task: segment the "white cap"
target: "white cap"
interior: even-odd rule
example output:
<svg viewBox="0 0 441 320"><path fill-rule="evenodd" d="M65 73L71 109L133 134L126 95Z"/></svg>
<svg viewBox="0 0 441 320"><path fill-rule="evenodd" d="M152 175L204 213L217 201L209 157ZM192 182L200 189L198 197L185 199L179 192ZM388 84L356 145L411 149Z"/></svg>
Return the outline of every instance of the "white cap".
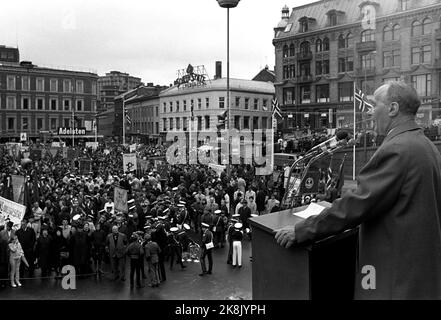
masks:
<svg viewBox="0 0 441 320"><path fill-rule="evenodd" d="M241 229L243 225L241 224L243 223L237 222L239 223L235 223L234 228L237 229Z"/></svg>
<svg viewBox="0 0 441 320"><path fill-rule="evenodd" d="M200 224L202 225L202 227L210 228L209 227L209 225L205 223Z"/></svg>
<svg viewBox="0 0 441 320"><path fill-rule="evenodd" d="M178 189L178 187L176 187L172 188L173 191L177 191Z"/></svg>
<svg viewBox="0 0 441 320"><path fill-rule="evenodd" d="M180 203L176 205L178 206L176 207L180 207L181 208L185 207L185 205Z"/></svg>
<svg viewBox="0 0 441 320"><path fill-rule="evenodd" d="M76 221L82 216L80 214L76 214L72 219L72 220Z"/></svg>
<svg viewBox="0 0 441 320"><path fill-rule="evenodd" d="M190 226L187 224L183 224L183 228L186 230L190 230Z"/></svg>
<svg viewBox="0 0 441 320"><path fill-rule="evenodd" d="M173 227L169 229L171 230L169 231L173 232L177 232L179 229L177 227Z"/></svg>
<svg viewBox="0 0 441 320"><path fill-rule="evenodd" d="M214 214L215 212L215 214L219 214L223 211L219 210L215 210Z"/></svg>

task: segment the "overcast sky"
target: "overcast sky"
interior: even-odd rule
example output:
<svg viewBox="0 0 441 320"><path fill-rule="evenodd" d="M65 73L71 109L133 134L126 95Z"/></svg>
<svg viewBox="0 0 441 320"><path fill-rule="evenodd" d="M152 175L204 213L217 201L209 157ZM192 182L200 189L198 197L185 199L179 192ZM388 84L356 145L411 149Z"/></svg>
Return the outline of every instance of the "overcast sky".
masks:
<svg viewBox="0 0 441 320"><path fill-rule="evenodd" d="M188 64L205 66L210 78L214 76L215 60L223 61L223 76L226 76L226 10L219 7L216 0L99 0L15 0L3 2L0 14L0 43L9 46L19 46L22 60L29 60L38 65L69 66L95 70L100 76L111 70L126 72L142 78L145 83L152 82L166 86L175 80L177 70L185 68ZM241 0L237 8L230 10L230 76L234 78L252 79L267 63L272 70L275 63L272 41L274 34L273 29L281 19L281 9L286 4L290 8L315 1L307 0Z"/></svg>

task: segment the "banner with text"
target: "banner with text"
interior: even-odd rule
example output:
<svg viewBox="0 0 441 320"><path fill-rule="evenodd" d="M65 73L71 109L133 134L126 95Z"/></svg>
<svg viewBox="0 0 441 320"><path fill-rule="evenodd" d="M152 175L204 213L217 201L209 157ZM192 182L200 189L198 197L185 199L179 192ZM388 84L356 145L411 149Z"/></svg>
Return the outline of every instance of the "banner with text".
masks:
<svg viewBox="0 0 441 320"><path fill-rule="evenodd" d="M7 199L0 197L0 225L4 225L5 224L5 220L8 219L14 223L14 225L20 225L21 222L24 216L26 211L26 207L25 206Z"/></svg>
<svg viewBox="0 0 441 320"><path fill-rule="evenodd" d="M124 172L129 172L138 170L137 169L137 160L135 152L130 154L123 154L123 168Z"/></svg>
<svg viewBox="0 0 441 320"><path fill-rule="evenodd" d="M24 191L25 177L20 175L11 175L11 180L13 191L13 196L14 202L16 202L20 204L23 204L24 196Z"/></svg>
<svg viewBox="0 0 441 320"><path fill-rule="evenodd" d="M114 198L115 210L120 211L124 213L127 213L128 211L127 198L127 190L117 187L115 187L114 190Z"/></svg>

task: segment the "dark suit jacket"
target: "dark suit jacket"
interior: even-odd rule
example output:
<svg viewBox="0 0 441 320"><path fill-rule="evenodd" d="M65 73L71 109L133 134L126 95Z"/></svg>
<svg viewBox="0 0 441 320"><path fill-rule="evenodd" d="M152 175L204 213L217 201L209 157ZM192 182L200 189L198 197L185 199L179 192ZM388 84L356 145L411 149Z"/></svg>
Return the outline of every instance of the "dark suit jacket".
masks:
<svg viewBox="0 0 441 320"><path fill-rule="evenodd" d="M441 156L436 148L414 121L408 121L395 128L385 139L383 143L359 174L357 191L346 194L343 198L336 200L331 208L296 225L296 239L300 242L316 240L360 225L359 236L359 247L355 297L363 299L441 299ZM366 290L362 288L362 279L368 273L360 273L365 265L374 266L376 273L376 290Z"/></svg>
<svg viewBox="0 0 441 320"><path fill-rule="evenodd" d="M122 258L125 256L127 243L127 238L125 234L118 232L118 238L116 246L115 247L115 242L113 237L113 233L110 233L107 237L106 245L108 245L110 258L116 257L118 258Z"/></svg>
<svg viewBox="0 0 441 320"><path fill-rule="evenodd" d="M15 234L15 230L11 230L10 233L11 231L11 236L8 236L8 232L5 228L4 230L0 231L0 237L4 239L8 242L9 242L10 238Z"/></svg>

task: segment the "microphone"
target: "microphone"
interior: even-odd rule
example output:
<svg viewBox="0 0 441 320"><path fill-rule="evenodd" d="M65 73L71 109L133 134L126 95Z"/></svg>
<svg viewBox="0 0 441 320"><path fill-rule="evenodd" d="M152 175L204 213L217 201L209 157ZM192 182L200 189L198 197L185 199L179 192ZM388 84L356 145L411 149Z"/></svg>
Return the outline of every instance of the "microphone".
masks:
<svg viewBox="0 0 441 320"><path fill-rule="evenodd" d="M308 153L317 151L326 152L331 150L337 147L347 144L347 140L349 136L348 132L344 131L339 131L336 135L312 148Z"/></svg>

